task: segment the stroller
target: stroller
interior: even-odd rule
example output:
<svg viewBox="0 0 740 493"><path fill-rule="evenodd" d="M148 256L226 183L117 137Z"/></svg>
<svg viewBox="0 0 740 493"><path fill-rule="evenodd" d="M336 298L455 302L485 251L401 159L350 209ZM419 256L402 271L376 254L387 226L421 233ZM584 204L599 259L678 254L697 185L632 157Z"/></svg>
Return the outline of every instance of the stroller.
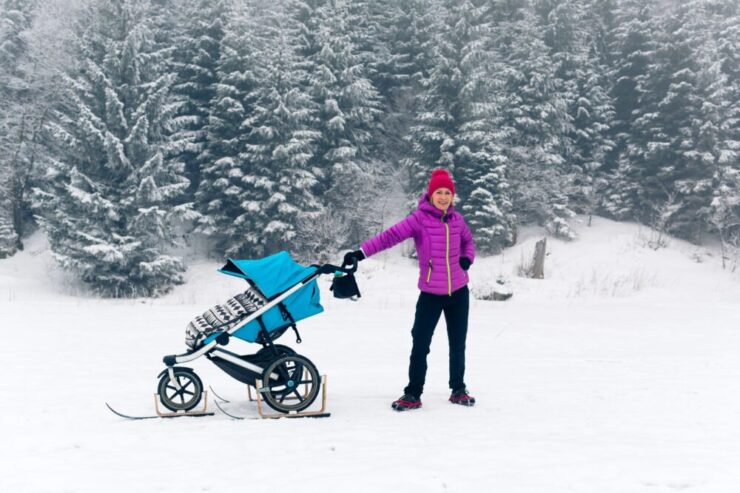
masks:
<svg viewBox="0 0 740 493"><path fill-rule="evenodd" d="M163 360L167 368L160 373L157 396L162 405L177 415L190 413L200 402L204 393L203 383L192 369L178 365L192 361L204 356L233 378L256 389L258 406L262 415L260 403L264 401L271 408L286 415L299 415L315 401L324 386L322 412L325 404L325 386L316 366L308 359L287 346L273 342L291 328L295 333L297 343L301 342L296 322L322 312L319 290L316 280L322 274L335 274L338 286L342 286L342 297L346 297L346 279L355 286L353 274L357 268L356 261L350 268L328 264L305 267L295 262L286 251L256 260L229 260L218 272L245 279L250 286L247 290L208 310L187 325L186 340L189 350L184 354L164 356ZM255 354L240 355L224 349L232 337L262 346Z"/></svg>

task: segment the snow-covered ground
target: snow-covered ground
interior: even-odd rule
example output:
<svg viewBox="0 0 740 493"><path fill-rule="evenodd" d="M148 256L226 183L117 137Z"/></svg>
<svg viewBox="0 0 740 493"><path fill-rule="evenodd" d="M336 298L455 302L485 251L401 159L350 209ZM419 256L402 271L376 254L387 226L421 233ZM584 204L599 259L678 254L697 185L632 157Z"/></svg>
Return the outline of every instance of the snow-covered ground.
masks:
<svg viewBox="0 0 740 493"><path fill-rule="evenodd" d="M304 343L297 347L290 331L280 339L308 357L329 377L329 419L235 421L219 413L211 417L131 422L112 415L103 404L107 401L130 414L150 414L162 356L183 351L184 325L194 316L242 289L240 280L215 273L218 263L193 262L187 283L159 300L98 300L83 293L56 268L41 236L33 237L25 251L0 263L0 302L3 342L0 346L0 438L0 492L317 492L476 491L552 493L738 492L740 484L740 278L721 270L716 253L671 238L666 248L651 250L652 233L642 226L596 219L592 228L577 226L581 238L569 244L549 238L545 281L517 278L517 267L531 255L537 231L524 232L519 244L499 256L477 260L471 271L473 288L483 292L502 278L515 295L507 302L474 301L471 310L466 381L479 403L472 409L448 404L446 338L442 321L433 344L422 410L395 414L389 406L404 388L416 291L414 263L393 250L363 262L357 277L364 297L358 302L331 299L327 279L321 282L325 312L300 324ZM243 415L256 415L255 405L246 402L245 388L203 359L192 364L207 384L235 402L228 409ZM252 352L257 346L235 342L230 347Z"/></svg>

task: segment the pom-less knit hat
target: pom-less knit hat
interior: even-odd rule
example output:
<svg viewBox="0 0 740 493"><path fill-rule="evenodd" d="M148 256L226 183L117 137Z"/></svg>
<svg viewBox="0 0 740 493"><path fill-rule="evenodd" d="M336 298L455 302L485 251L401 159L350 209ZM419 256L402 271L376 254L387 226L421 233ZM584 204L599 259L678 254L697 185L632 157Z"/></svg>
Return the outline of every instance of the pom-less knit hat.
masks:
<svg viewBox="0 0 740 493"><path fill-rule="evenodd" d="M442 169L437 169L432 172L428 187L428 193L430 198L434 191L440 188L448 188L455 195L455 186L453 181L449 174L446 170Z"/></svg>

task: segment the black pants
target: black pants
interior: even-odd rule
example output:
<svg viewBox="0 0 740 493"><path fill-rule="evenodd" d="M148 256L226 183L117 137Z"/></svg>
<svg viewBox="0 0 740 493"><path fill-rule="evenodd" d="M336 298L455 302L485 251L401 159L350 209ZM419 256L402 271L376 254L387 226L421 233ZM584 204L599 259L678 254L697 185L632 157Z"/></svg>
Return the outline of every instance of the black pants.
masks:
<svg viewBox="0 0 740 493"><path fill-rule="evenodd" d="M469 292L468 287L464 286L450 295L436 295L422 292L417 302L414 325L412 330L413 344L410 360L409 375L409 383L404 392L418 397L422 395L427 368L427 357L429 353L433 334L442 312L444 312L447 328L449 343L449 386L453 391L465 387L464 381L466 337L468 323L469 301Z"/></svg>

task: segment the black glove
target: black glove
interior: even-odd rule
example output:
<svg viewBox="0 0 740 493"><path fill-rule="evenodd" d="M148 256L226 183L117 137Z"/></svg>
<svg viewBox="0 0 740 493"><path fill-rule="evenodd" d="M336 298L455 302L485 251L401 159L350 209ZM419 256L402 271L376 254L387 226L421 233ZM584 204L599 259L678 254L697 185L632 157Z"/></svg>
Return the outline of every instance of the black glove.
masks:
<svg viewBox="0 0 740 493"><path fill-rule="evenodd" d="M470 267L471 265L471 261L469 258L465 257L460 257L459 262L459 263L463 270L467 271Z"/></svg>
<svg viewBox="0 0 740 493"><path fill-rule="evenodd" d="M344 265L353 265L355 262L354 258L358 262L366 258L362 250L355 250L357 251L352 251L345 253L343 261Z"/></svg>

